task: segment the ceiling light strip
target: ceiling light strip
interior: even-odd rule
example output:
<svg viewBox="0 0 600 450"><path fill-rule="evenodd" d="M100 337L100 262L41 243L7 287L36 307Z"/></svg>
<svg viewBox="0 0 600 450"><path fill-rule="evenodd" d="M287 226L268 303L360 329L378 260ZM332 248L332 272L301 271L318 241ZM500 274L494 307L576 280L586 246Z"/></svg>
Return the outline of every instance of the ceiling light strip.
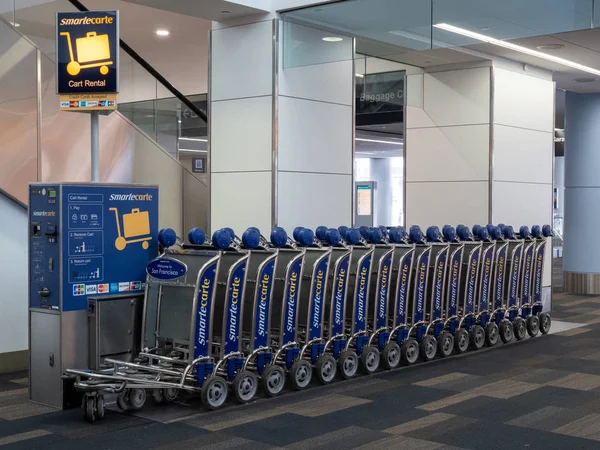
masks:
<svg viewBox="0 0 600 450"><path fill-rule="evenodd" d="M534 50L494 38L445 23L441 23L432 25L436 28L451 32L457 34L477 40L495 45L522 53L526 54L570 67L579 70L599 76L600 76L600 70L599 70L558 57Z"/></svg>
<svg viewBox="0 0 600 450"><path fill-rule="evenodd" d="M358 141L376 143L386 144L393 145L403 146L403 142L398 142L385 140L381 140L362 138L355 138L356 141Z"/></svg>

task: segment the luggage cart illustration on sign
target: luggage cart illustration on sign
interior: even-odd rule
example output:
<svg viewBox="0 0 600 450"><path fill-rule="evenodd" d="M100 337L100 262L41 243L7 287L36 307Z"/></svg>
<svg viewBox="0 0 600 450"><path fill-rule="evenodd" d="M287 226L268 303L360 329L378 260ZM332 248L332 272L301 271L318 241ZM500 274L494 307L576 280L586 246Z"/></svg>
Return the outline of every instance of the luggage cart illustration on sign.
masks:
<svg viewBox="0 0 600 450"><path fill-rule="evenodd" d="M110 49L108 34L97 35L96 32L88 32L85 37L76 38L75 42L77 54L77 60L75 60L70 32L62 32L59 34L67 39L70 61L67 65L67 72L72 76L76 76L84 69L99 67L99 70L102 75L107 75L109 71L108 66L115 63L111 60Z"/></svg>
<svg viewBox="0 0 600 450"><path fill-rule="evenodd" d="M149 249L149 242L152 238L150 234L149 216L147 211L141 211L137 208L132 209L131 212L122 216L123 226L123 234L121 231L118 209L116 208L109 208L109 210L114 211L117 228L117 232L118 236L115 241L115 247L120 251L125 249L128 244L142 242L142 249Z"/></svg>

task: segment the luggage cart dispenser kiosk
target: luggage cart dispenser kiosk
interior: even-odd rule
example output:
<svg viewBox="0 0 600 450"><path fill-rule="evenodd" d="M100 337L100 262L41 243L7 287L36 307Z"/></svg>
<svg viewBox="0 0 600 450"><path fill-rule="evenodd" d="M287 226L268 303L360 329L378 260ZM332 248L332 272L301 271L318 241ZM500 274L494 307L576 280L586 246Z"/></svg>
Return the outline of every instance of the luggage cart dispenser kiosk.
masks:
<svg viewBox="0 0 600 450"><path fill-rule="evenodd" d="M109 298L124 300L136 310L145 285L147 263L158 254L158 186L93 184L50 184L34 183L29 186L29 305L30 400L59 408L79 406L80 401L69 379L62 376L66 369L74 367L89 367L90 341L88 326L89 317L95 314L94 306L98 299ZM124 321L125 334L134 333L133 314L116 314L109 322L115 326Z"/></svg>

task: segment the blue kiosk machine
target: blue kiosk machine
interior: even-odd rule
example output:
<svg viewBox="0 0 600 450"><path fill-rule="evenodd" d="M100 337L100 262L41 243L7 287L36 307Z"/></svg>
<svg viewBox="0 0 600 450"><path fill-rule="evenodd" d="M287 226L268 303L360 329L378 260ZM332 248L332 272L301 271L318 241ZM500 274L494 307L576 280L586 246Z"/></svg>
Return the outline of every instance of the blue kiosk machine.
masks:
<svg viewBox="0 0 600 450"><path fill-rule="evenodd" d="M147 263L158 254L158 186L66 183L62 184L34 183L29 186L29 298L30 400L63 409L80 405L71 381L62 376L66 368L89 367L93 336L90 318L97 300L132 298L126 304L134 304L134 297L138 303L145 287ZM110 325L119 323L118 313L110 319ZM127 318L125 328L132 322Z"/></svg>

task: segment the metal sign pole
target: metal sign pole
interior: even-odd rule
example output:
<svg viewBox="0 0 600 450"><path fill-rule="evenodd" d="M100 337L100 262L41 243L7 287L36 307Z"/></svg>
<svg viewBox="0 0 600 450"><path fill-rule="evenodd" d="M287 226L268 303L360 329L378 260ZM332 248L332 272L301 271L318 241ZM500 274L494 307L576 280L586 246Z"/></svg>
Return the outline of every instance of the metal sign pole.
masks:
<svg viewBox="0 0 600 450"><path fill-rule="evenodd" d="M99 111L91 111L91 179L92 182L99 182L100 180L99 141Z"/></svg>

